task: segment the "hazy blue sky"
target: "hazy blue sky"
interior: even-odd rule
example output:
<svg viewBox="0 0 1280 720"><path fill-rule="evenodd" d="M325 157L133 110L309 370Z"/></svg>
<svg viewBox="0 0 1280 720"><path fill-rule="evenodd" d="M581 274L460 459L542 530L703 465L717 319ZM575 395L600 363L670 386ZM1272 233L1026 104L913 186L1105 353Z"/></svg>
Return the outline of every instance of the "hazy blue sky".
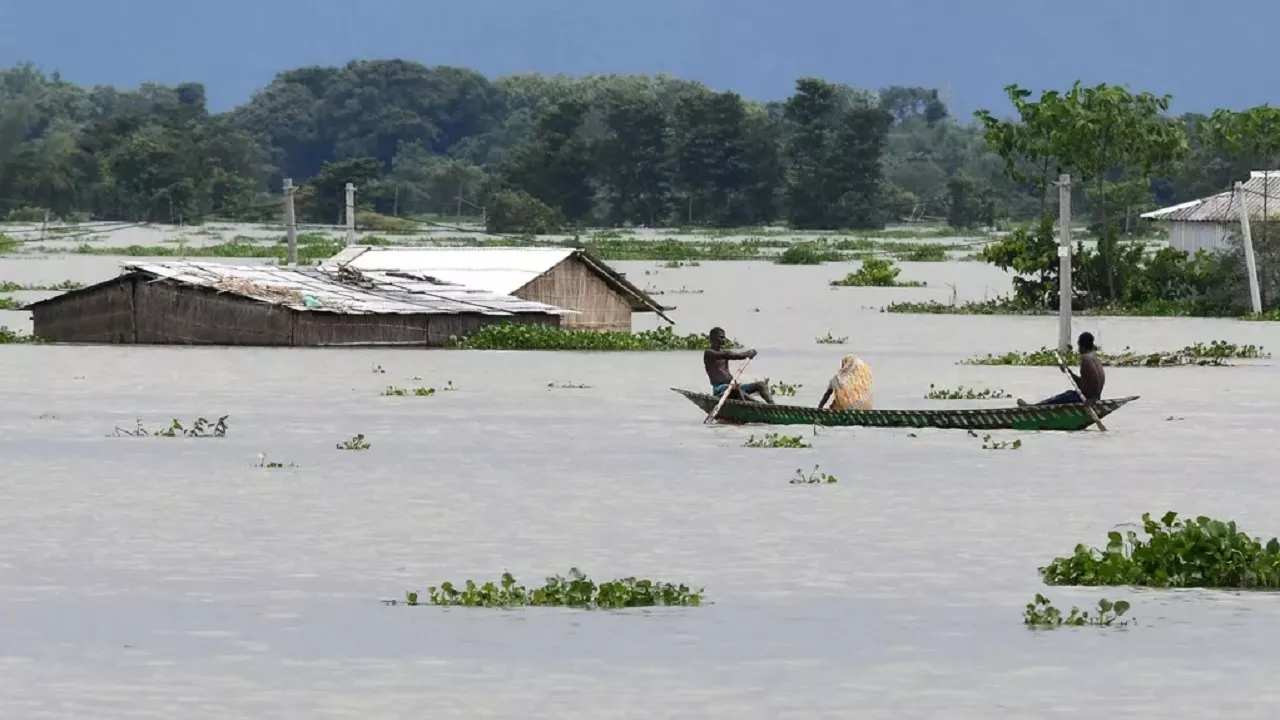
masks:
<svg viewBox="0 0 1280 720"><path fill-rule="evenodd" d="M473 68L491 76L532 71L546 73L665 72L761 100L785 98L797 76L814 75L868 89L893 84L950 87L959 114L981 107L1007 108L1001 88L1012 81L1034 88L1065 87L1073 80L1120 83L1174 95L1175 110L1205 110L1280 101L1280 80L1273 70L1280 0L1238 0L1230 4L1197 0L897 0L645 0L639 3L610 0L301 0L0 0L0 67L28 60L83 84L203 81L215 110L239 104L281 70L311 64L341 64L353 58L401 58Z"/></svg>

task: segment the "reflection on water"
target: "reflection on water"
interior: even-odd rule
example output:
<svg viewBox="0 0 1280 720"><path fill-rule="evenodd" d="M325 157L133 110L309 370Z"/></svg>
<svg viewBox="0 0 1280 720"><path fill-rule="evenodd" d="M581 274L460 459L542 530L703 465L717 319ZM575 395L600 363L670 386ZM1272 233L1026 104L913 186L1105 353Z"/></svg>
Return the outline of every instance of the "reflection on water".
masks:
<svg viewBox="0 0 1280 720"><path fill-rule="evenodd" d="M556 717L866 717L1276 717L1280 704L1273 680L1280 601L1271 595L1043 588L1035 569L1080 541L1098 543L1113 525L1167 509L1233 518L1254 534L1276 534L1280 370L1271 361L1222 369L1111 370L1108 393L1143 396L1108 420L1109 433L1027 435L1017 452L983 452L980 441L958 432L823 429L809 451L741 448L750 429L702 426L697 408L665 388L705 384L697 354L567 354L22 346L0 348L0 717ZM1062 389L1054 369L956 366L967 355L1052 344L1054 319L883 315L874 309L891 299L948 299L953 281L961 298L1008 290L1001 275L977 264L908 264L902 277L929 281L928 289L827 289L853 265L781 268L762 263L708 264L643 276L652 263L618 263L634 280L707 292L669 297L683 333L719 325L762 352L749 371L804 386L795 401L815 404L843 352L856 352L873 366L880 407L938 407L922 398L929 385L995 387L1033 399ZM598 578L639 575L705 586L712 604L701 608L603 613L536 610L492 612L382 606L377 600L448 579L495 578L506 568L529 582L574 566ZM1213 338L1280 346L1274 325L1231 321L1083 319L1105 346L1163 350ZM1021 608L1039 590L1061 607L1126 596L1139 623L1128 630L1029 632L1020 625ZM226 439L107 438L113 427L230 414ZM438 387L451 380L460 391L426 398L380 398L381 388L417 376ZM791 486L792 473L816 464L841 478L835 486ZM33 283L32 261L4 259L0 278ZM373 444L368 452L338 452L333 445L359 432ZM845 347L814 344L827 331L851 337ZM259 452L298 469L256 469ZM92 257L99 278L111 275L111 260ZM548 389L548 383L590 384L590 389Z"/></svg>

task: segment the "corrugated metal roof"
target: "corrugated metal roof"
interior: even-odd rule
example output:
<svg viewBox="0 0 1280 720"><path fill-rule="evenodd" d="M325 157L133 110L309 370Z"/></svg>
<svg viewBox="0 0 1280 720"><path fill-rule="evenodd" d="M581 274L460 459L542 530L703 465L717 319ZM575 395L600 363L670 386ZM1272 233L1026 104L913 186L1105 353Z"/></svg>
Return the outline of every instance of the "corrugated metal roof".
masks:
<svg viewBox="0 0 1280 720"><path fill-rule="evenodd" d="M633 311L652 311L672 323L664 312L675 308L665 307L602 261L579 249L535 247L423 247L351 246L321 264L322 269L332 272L345 267L367 274L371 272L409 272L440 281L456 283L501 294L513 294L570 257L577 256L595 273L630 303Z"/></svg>
<svg viewBox="0 0 1280 720"><path fill-rule="evenodd" d="M182 283L213 289L302 311L324 311L348 314L460 314L509 315L527 313L565 315L574 311L460 285L437 282L410 274L345 272L341 275L314 268L285 268L273 266L236 266L186 261L157 263L121 263L126 272L140 272Z"/></svg>
<svg viewBox="0 0 1280 720"><path fill-rule="evenodd" d="M1142 214L1142 218L1168 221L1220 223L1219 224L1239 223L1239 201L1232 190L1178 205ZM1251 221L1263 222L1268 217L1273 220L1280 219L1280 171L1271 171L1268 179L1261 171L1252 171L1250 180L1243 184L1244 197Z"/></svg>
<svg viewBox="0 0 1280 720"><path fill-rule="evenodd" d="M564 248L473 248L355 246L346 249L322 264L322 268L348 267L364 273L394 271L421 273L445 282L454 283L505 295L514 293L574 254L575 250Z"/></svg>

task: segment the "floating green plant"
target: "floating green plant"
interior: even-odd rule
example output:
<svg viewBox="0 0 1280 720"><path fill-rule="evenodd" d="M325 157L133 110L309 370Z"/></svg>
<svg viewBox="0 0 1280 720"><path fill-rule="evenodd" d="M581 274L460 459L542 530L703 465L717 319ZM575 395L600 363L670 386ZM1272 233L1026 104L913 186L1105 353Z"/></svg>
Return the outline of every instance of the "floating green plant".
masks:
<svg viewBox="0 0 1280 720"><path fill-rule="evenodd" d="M699 266L702 264L696 260L692 261L669 260L661 264L660 267L670 269L674 269L684 267L694 267Z"/></svg>
<svg viewBox="0 0 1280 720"><path fill-rule="evenodd" d="M637 333L569 328L549 326L500 323L482 327L472 335L454 340L454 346L461 349L498 350L632 351L704 350L710 347L706 334L676 335L669 326ZM728 340L725 347L738 347L737 343Z"/></svg>
<svg viewBox="0 0 1280 720"><path fill-rule="evenodd" d="M385 374L385 369L380 365L373 365L371 369L372 373L377 374Z"/></svg>
<svg viewBox="0 0 1280 720"><path fill-rule="evenodd" d="M804 449L813 447L801 436L789 436L776 433L767 433L761 438L757 438L753 433L744 444L744 447L755 448L785 448Z"/></svg>
<svg viewBox="0 0 1280 720"><path fill-rule="evenodd" d="M1011 441L1000 441L993 439L992 435L988 433L982 436L983 443L982 448L989 450L1016 450L1022 447L1022 439L1015 439ZM966 432L972 437L978 437L977 433L972 430Z"/></svg>
<svg viewBox="0 0 1280 720"><path fill-rule="evenodd" d="M1238 530L1234 521L1225 522L1201 516L1191 520L1181 520L1171 510L1157 521L1147 513L1142 516L1142 537L1133 530L1108 532L1108 544L1103 548L1091 548L1079 543L1071 556L1057 558L1039 570L1044 582L1050 585L1113 586L1118 585L1165 588L1280 589L1280 540L1273 538L1265 543Z"/></svg>
<svg viewBox="0 0 1280 720"><path fill-rule="evenodd" d="M779 382L769 385L771 395L783 397L792 397L796 396L799 388L804 386L800 384L793 385L785 382Z"/></svg>
<svg viewBox="0 0 1280 720"><path fill-rule="evenodd" d="M1262 346L1234 344L1215 340L1207 344L1198 342L1176 351L1169 352L1135 353L1127 347L1118 354L1107 354L1099 350L1095 354L1102 363L1108 366L1129 367L1216 366L1227 366L1229 359L1258 359L1271 357ZM1059 363L1054 349L1043 347L1037 350L1028 352L1015 351L999 355L990 354L959 361L965 365L1032 366L1055 366ZM1066 363L1074 365L1079 363L1079 357L1074 351L1063 356Z"/></svg>
<svg viewBox="0 0 1280 720"><path fill-rule="evenodd" d="M930 384L930 390L925 394L925 399L942 400L978 400L1011 398L1011 395L1002 390L980 389L967 388L962 385L955 389L936 389L934 384Z"/></svg>
<svg viewBox="0 0 1280 720"><path fill-rule="evenodd" d="M154 430L149 430L143 426L141 419L137 419L134 428L130 429L116 427L112 435L119 437L127 436L132 437L152 436L157 437L217 438L225 437L227 430L227 425L226 421L229 416L225 415L212 422L202 417L196 419L189 427L185 427L176 417L169 426Z"/></svg>
<svg viewBox="0 0 1280 720"><path fill-rule="evenodd" d="M260 461L254 466L256 467L273 469L286 468L293 468L297 466L293 463L285 463L269 460L265 453L260 453L258 457Z"/></svg>
<svg viewBox="0 0 1280 720"><path fill-rule="evenodd" d="M699 289L692 289L682 286L681 288L664 290L646 289L647 293L651 295L678 294L703 294L705 290Z"/></svg>
<svg viewBox="0 0 1280 720"><path fill-rule="evenodd" d="M370 450L371 444L366 441L364 434L357 434L351 438L336 445L336 448L340 450Z"/></svg>
<svg viewBox="0 0 1280 720"><path fill-rule="evenodd" d="M590 389L592 386L584 384L564 383L554 383L554 382L547 385L548 389Z"/></svg>
<svg viewBox="0 0 1280 720"><path fill-rule="evenodd" d="M812 471L807 474L798 468L795 474L790 481L790 484L836 484L838 481L836 477L827 473L819 471L819 466L815 465Z"/></svg>
<svg viewBox="0 0 1280 720"><path fill-rule="evenodd" d="M0 296L0 310L21 310L25 305L25 303L20 302L13 298L8 296Z"/></svg>
<svg viewBox="0 0 1280 720"><path fill-rule="evenodd" d="M844 344L848 341L848 336L833 336L829 331L826 335L815 339L815 342L819 344Z"/></svg>
<svg viewBox="0 0 1280 720"><path fill-rule="evenodd" d="M1103 627L1128 625L1133 620L1119 620L1130 610L1130 602L1123 600L1113 602L1104 598L1099 601L1094 615L1073 606L1066 617L1041 594L1037 593L1033 601L1027 604L1024 613L1024 624L1035 629L1047 629L1064 626L1073 626L1077 627L1088 626Z"/></svg>
<svg viewBox="0 0 1280 720"><path fill-rule="evenodd" d="M818 265L828 261L838 261L845 258L843 253L812 242L801 242L789 246L775 258L775 263L785 265Z"/></svg>
<svg viewBox="0 0 1280 720"><path fill-rule="evenodd" d="M519 584L509 572L504 572L497 583L487 582L480 584L468 579L460 589L449 582L428 588L424 604L418 592L407 592L403 604L414 606L425 604L440 606L485 608L540 607L565 607L581 609L614 609L661 606L696 606L701 604L704 591L686 586L630 577L597 584L575 568L571 568L567 576L549 576L541 588L527 588ZM399 601L391 600L386 603L394 606Z"/></svg>
<svg viewBox="0 0 1280 720"><path fill-rule="evenodd" d="M418 396L421 397L433 396L436 392L435 388L425 387L417 387L408 389L391 386L387 386L381 394L382 396L393 397Z"/></svg>

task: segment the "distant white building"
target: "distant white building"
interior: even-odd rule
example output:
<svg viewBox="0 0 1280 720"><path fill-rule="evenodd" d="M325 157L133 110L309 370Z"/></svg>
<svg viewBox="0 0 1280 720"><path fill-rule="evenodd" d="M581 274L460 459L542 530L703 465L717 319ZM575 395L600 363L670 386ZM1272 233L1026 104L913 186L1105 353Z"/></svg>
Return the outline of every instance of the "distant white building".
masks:
<svg viewBox="0 0 1280 720"><path fill-rule="evenodd" d="M1168 242L1171 247L1193 254L1200 249L1211 252L1227 249L1229 238L1239 233L1239 200L1232 190L1143 214L1142 218L1167 223L1169 228ZM1243 185L1245 200L1251 222L1260 223L1267 219L1280 220L1280 170L1260 171L1255 170Z"/></svg>

